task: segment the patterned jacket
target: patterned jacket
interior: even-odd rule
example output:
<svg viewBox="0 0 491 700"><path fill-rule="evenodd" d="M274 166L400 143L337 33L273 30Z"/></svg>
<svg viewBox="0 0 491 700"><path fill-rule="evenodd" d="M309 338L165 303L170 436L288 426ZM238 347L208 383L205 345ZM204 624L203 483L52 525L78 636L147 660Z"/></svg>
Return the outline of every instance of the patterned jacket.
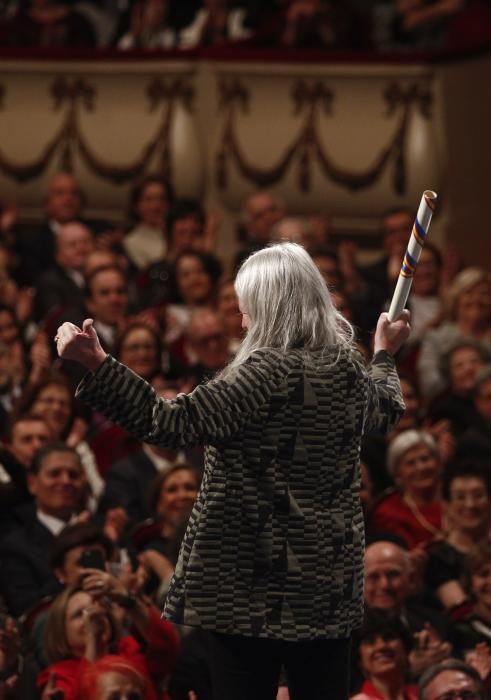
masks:
<svg viewBox="0 0 491 700"><path fill-rule="evenodd" d="M109 356L93 375L88 373L77 389L77 396L146 442L178 447L206 444L205 469L202 485L185 534L164 614L176 623L195 625L224 633L288 640L347 637L362 620L364 530L359 497L359 454L362 432L369 430L389 431L405 409L392 356L382 351L376 355L369 370L352 357L341 357L334 363L338 353L264 350L255 352L230 381L216 379L170 401L158 398L151 386Z"/></svg>

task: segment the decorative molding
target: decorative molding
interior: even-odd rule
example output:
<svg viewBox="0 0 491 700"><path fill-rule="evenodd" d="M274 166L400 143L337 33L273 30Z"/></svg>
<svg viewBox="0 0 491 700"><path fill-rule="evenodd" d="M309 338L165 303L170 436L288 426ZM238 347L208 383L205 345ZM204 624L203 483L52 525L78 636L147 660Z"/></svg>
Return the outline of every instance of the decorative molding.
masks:
<svg viewBox="0 0 491 700"><path fill-rule="evenodd" d="M387 103L386 118L399 114L399 119L395 130L387 145L372 158L372 165L363 171L358 172L338 166L325 150L319 135L319 114L323 112L329 117L333 116L334 92L320 80L312 82L301 79L294 83L291 92L294 115L305 115L297 134L272 166L266 167L251 163L240 144L236 124L237 111L248 112L250 105L250 95L246 87L236 78L220 80L218 86L220 108L224 111L224 125L215 160L217 186L221 191L228 188L228 163L233 162L243 177L258 187L270 186L280 181L294 162L298 161L298 189L303 192L310 192L312 184L312 164L317 163L327 179L351 191L359 190L374 184L383 174L389 163L393 161L392 185L394 192L400 195L405 194L407 182L406 147L409 124L413 111L416 107L426 120L431 116L432 97L428 84L421 82L413 82L403 86L396 82L389 83L382 96Z"/></svg>
<svg viewBox="0 0 491 700"><path fill-rule="evenodd" d="M153 136L143 147L139 156L132 162L124 165L108 162L98 155L85 138L80 122L81 111L96 112L96 88L83 78L70 80L65 77L57 77L51 85L50 90L54 112L64 111L62 124L55 136L43 147L39 156L28 163L20 163L8 158L0 149L0 171L19 183L34 179L46 171L55 157L59 156L62 170L73 173L75 157L80 157L88 169L98 176L115 184L121 184L141 177L147 169L154 157L158 157L159 164L157 170L164 176L172 180L172 161L170 143L170 133L175 114L176 104L179 100L187 111L191 113L194 97L194 89L184 77L166 80L159 77L153 78L147 85L146 96L150 113L162 107L162 117L159 125ZM0 85L0 107L4 94L4 88Z"/></svg>

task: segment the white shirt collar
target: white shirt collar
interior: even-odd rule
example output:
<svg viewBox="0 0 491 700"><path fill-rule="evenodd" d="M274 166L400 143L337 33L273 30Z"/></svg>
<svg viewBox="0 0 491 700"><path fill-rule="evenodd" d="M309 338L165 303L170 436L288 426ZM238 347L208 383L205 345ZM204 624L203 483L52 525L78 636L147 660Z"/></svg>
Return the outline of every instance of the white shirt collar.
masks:
<svg viewBox="0 0 491 700"><path fill-rule="evenodd" d="M99 320L95 320L94 323L97 332L108 345L113 346L115 342L117 334L117 330L115 327L103 322Z"/></svg>
<svg viewBox="0 0 491 700"><path fill-rule="evenodd" d="M167 459L158 455L152 450L150 445L146 444L143 444L143 450L146 455L152 462L159 473L163 473L168 471L177 464L181 464L185 462L185 455L181 452L178 453L174 461L170 461Z"/></svg>
<svg viewBox="0 0 491 700"><path fill-rule="evenodd" d="M37 509L36 511L38 520L55 536L56 536L66 527L68 523L54 516L49 515Z"/></svg>

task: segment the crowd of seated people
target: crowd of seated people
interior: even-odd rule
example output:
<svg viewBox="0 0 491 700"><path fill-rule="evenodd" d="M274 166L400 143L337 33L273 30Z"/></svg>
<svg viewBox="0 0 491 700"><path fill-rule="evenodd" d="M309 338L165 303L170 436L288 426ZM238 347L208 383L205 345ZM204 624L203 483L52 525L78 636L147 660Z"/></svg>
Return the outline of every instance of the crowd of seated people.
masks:
<svg viewBox="0 0 491 700"><path fill-rule="evenodd" d="M24 48L115 48L122 51L135 50L182 50L234 44L244 47L272 47L355 50L372 49L377 51L417 49L432 50L459 50L485 46L490 40L491 9L487 0L137 0L71 0L10 0L0 5L0 45Z"/></svg>
<svg viewBox="0 0 491 700"><path fill-rule="evenodd" d="M168 182L152 174L134 185L126 228L86 218L80 185L72 174L57 173L48 184L43 222L27 224L12 207L1 220L0 357L0 698L108 698L113 689L132 688L133 697L212 700L206 635L200 629L177 629L159 619L187 521L200 486L203 464L202 448L179 450L144 444L73 398L81 367L58 360L52 339L60 322L93 317L104 348L151 383L158 395L169 400L217 374L234 356L243 334L234 283L236 268L247 255L272 241L291 239L306 246L339 307L356 327L360 354L369 361L374 320L390 299L415 212L390 208L381 218L379 261L365 266L354 238L335 236L327 213L314 217L299 216L270 191L255 191L243 201L235 249L226 260L216 242L220 217L197 201L181 199ZM491 685L491 556L491 271L466 265L429 244L418 266L409 305L414 317L413 333L396 358L407 411L390 436L366 435L362 447L362 497L366 523L365 599L367 618L355 641L351 689L357 700L453 697L461 682L471 698L482 698ZM288 698L287 679L278 690L278 698Z"/></svg>

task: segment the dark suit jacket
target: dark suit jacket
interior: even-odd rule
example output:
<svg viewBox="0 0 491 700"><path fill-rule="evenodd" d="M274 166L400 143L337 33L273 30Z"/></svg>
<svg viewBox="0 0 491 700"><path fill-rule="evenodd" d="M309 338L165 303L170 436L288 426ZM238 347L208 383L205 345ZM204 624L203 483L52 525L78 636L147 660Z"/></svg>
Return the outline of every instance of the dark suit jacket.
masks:
<svg viewBox="0 0 491 700"><path fill-rule="evenodd" d="M28 228L21 227L16 233L16 238L14 248L14 252L17 259L17 267L15 275L16 280L20 285L27 286L33 286L40 274L54 265L55 243L55 234L48 221Z"/></svg>
<svg viewBox="0 0 491 700"><path fill-rule="evenodd" d="M491 462L491 423L477 413L471 427L466 430L457 442L456 449L456 458L460 459L474 459L489 465Z"/></svg>
<svg viewBox="0 0 491 700"><path fill-rule="evenodd" d="M98 509L104 514L109 508L122 507L126 510L130 520L129 525L133 525L152 516L148 503L148 499L150 487L158 472L156 468L145 452L142 450L116 463L111 467L106 476L106 487Z"/></svg>
<svg viewBox="0 0 491 700"><path fill-rule="evenodd" d="M14 456L9 450L2 448L0 451L0 464L7 473L10 478L10 482L5 484L0 484L0 532L2 537L19 523L15 520L15 509L22 505L32 503L33 499L28 490L26 477L27 471L26 467L19 463Z"/></svg>
<svg viewBox="0 0 491 700"><path fill-rule="evenodd" d="M55 263L55 256L56 234L47 220L36 225L22 226L16 230L15 235L14 253L17 259L15 279L22 286L32 286L41 273L53 267ZM108 228L105 222L82 220L83 223L96 234Z"/></svg>
<svg viewBox="0 0 491 700"><path fill-rule="evenodd" d="M54 574L49 562L50 550L55 536L38 520L34 505L23 509L20 516L23 523L12 530L0 543L0 581L1 591L5 599L10 613L15 616L20 615L44 596L56 594L62 588Z"/></svg>
<svg viewBox="0 0 491 700"><path fill-rule="evenodd" d="M37 280L36 287L36 294L34 315L35 320L39 321L45 318L47 314L55 312L57 310L61 313L63 309L66 309L74 305L83 308L84 300L84 291L73 280L62 267L55 265L40 274Z"/></svg>

